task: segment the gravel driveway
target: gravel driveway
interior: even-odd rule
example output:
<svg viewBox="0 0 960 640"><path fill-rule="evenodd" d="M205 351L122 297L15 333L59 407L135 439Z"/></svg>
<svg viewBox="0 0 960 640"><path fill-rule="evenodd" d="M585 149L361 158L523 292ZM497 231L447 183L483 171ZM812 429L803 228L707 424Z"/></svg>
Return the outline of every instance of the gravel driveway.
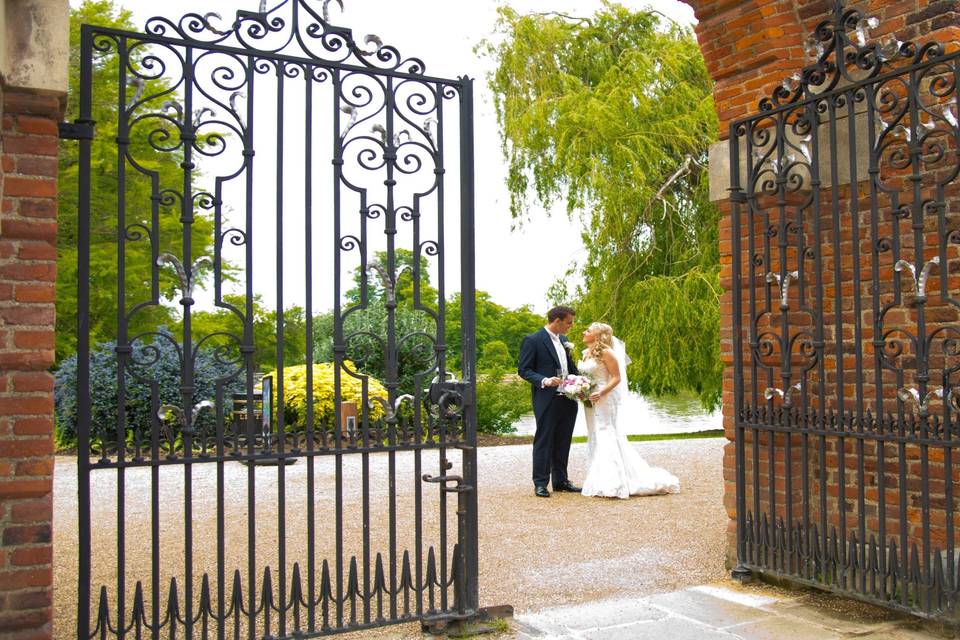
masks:
<svg viewBox="0 0 960 640"><path fill-rule="evenodd" d="M638 443L634 445L651 464L668 468L680 478L681 494L624 500L585 498L577 494L554 494L549 500L534 497L530 478L530 445L479 448L481 605L512 604L519 612L614 597L637 596L715 581L724 577L723 554L727 519L722 504L722 438ZM55 473L55 638L71 637L75 618L77 550L75 459L58 457ZM150 471L143 469L126 472L126 568L130 591L136 575L149 584L150 554ZM93 589L116 584L116 472L99 471L93 477ZM211 570L216 566L216 517L215 464L194 465L193 531L195 567ZM161 558L166 573L181 573L183 553L183 470L165 468L161 474ZM225 466L227 567L244 569L246 556L246 467L231 462ZM285 469L287 560L301 560L305 547L306 464L302 461ZM278 489L276 468L257 468L257 553L273 566L278 543L276 498ZM361 525L360 455L344 461L345 554L360 553ZM335 476L332 458L316 462L317 558L333 558L332 497L325 489ZM387 455L369 456L372 549L386 551ZM399 550L412 546L414 469L412 455L397 455ZM438 539L435 494L424 494L424 540ZM571 449L570 478L579 483L585 471L587 445L578 443ZM413 625L384 632L363 632L363 637L417 635ZM423 455L423 473L438 473L435 451ZM448 515L451 536L455 536L455 503L451 499Z"/></svg>

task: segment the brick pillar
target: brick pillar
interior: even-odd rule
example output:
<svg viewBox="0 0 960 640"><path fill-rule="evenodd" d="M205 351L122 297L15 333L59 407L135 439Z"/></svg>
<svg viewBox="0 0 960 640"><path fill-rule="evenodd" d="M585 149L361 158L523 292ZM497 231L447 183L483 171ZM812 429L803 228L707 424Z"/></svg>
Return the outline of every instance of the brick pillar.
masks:
<svg viewBox="0 0 960 640"><path fill-rule="evenodd" d="M694 8L698 21L696 32L710 73L715 82L714 97L720 121L720 143L710 150L711 196L725 214L731 211L726 190L729 185L729 161L727 140L731 122L758 112L758 102L770 94L782 79L798 71L808 62L803 55L802 43L819 22L829 17L832 3L824 0L683 0ZM875 38L892 32L899 40L922 42L938 40L953 49L960 31L960 3L944 0L850 0L846 3L880 19L879 27L870 31ZM723 395L725 431L729 440L724 457L725 506L729 516L727 560L732 567L736 559L736 480L733 413L732 272L731 220L727 214L720 222L721 281L725 291L721 303L721 353L725 365ZM830 482L836 482L836 456L826 460ZM854 286L852 280L840 284Z"/></svg>
<svg viewBox="0 0 960 640"><path fill-rule="evenodd" d="M54 361L54 318L58 152L57 126L62 116L67 85L68 33L68 9L67 0L0 0L0 640L52 639L53 561L52 502L54 457L53 379L50 369ZM60 630L57 637L69 638L70 630Z"/></svg>
<svg viewBox="0 0 960 640"><path fill-rule="evenodd" d="M8 88L3 91L2 147L2 215L0 219L0 638L51 638L52 568L53 378L49 370L54 360L54 306L56 263L57 126L62 110L59 98Z"/></svg>

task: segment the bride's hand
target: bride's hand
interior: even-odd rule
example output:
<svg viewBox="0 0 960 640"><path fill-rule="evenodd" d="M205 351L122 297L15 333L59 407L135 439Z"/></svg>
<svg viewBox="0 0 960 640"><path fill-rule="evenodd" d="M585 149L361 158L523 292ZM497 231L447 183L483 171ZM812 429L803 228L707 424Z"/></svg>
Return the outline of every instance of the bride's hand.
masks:
<svg viewBox="0 0 960 640"><path fill-rule="evenodd" d="M592 402L596 402L600 400L603 396L603 392L601 391L594 391L589 397L590 401Z"/></svg>

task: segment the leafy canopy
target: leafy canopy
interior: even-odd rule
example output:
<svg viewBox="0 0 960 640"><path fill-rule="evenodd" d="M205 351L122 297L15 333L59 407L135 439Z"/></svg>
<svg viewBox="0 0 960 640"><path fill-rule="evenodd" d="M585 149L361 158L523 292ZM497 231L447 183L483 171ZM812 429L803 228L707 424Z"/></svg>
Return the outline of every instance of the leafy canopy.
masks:
<svg viewBox="0 0 960 640"><path fill-rule="evenodd" d="M697 392L705 406L716 406L720 398L718 213L708 200L705 165L708 146L715 138L718 124L711 95L712 85L696 40L689 29L663 21L655 11L634 11L606 2L592 17L578 18L556 14L521 15L508 7L499 8L498 39L481 44L481 50L498 62L488 81L493 91L508 173L512 215L520 224L531 215L531 196L546 207L563 198L569 215L582 221L582 237L587 253L584 263L571 269L580 271L585 285L573 293L558 285L550 290L554 303L574 298L581 321L601 320L610 323L626 342L634 360L630 370L631 384L645 394L668 394L687 389Z"/></svg>

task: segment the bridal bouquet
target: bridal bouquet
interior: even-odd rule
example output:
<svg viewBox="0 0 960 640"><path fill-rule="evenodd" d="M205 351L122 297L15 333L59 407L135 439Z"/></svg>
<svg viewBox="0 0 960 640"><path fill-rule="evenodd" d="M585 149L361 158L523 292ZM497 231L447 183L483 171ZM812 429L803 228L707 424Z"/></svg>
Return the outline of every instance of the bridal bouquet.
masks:
<svg viewBox="0 0 960 640"><path fill-rule="evenodd" d="M562 380L558 388L559 393L570 399L583 402L585 406L593 406L589 398L591 393L597 384L588 376L571 374Z"/></svg>

